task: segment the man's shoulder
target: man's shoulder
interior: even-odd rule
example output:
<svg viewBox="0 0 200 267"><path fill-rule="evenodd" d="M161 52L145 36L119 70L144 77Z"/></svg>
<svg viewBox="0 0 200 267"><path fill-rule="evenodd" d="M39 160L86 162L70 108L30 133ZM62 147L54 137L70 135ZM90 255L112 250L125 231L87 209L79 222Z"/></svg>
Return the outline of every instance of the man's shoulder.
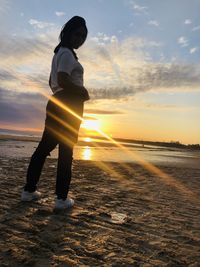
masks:
<svg viewBox="0 0 200 267"><path fill-rule="evenodd" d="M61 47L57 53L56 56L56 60L60 60L62 57L62 60L66 61L67 60L68 62L75 63L75 59L73 54L71 50L70 49L65 47Z"/></svg>
<svg viewBox="0 0 200 267"><path fill-rule="evenodd" d="M60 47L60 48L57 54L59 55L62 54L66 54L74 56L73 55L73 54L71 50L69 48L65 47Z"/></svg>

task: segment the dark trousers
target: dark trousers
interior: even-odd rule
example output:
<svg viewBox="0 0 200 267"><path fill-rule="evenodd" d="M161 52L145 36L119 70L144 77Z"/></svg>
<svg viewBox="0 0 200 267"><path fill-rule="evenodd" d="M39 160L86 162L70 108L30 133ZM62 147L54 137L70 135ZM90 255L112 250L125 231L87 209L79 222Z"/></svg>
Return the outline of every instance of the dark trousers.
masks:
<svg viewBox="0 0 200 267"><path fill-rule="evenodd" d="M56 194L58 198L66 199L68 194L71 177L72 156L73 152L73 148L63 143L58 143L55 137L46 131L44 131L42 138L38 146L33 154L28 168L27 175L27 179L26 184L24 190L30 192L34 192L37 188L37 184L39 180L44 163L46 158L55 147L59 144L58 151L57 176L56 183Z"/></svg>
<svg viewBox="0 0 200 267"><path fill-rule="evenodd" d="M81 120L76 117L67 111L63 109L63 105L70 107L70 110L73 110L77 115L81 117L83 112L83 104L74 102L75 103L69 103L63 94L64 93L58 93L56 96L56 103L51 100L48 102L46 110L47 112L45 123L45 128L43 133L42 138L38 146L32 156L28 169L26 182L24 190L30 192L34 192L37 188L37 184L39 180L44 163L46 158L54 148L58 145L58 162L57 167L56 188L56 192L57 198L66 199L68 194L71 178L72 171L71 170L72 166L73 154L73 145L77 142L78 136L78 132L80 125ZM58 105L58 100L61 106Z"/></svg>

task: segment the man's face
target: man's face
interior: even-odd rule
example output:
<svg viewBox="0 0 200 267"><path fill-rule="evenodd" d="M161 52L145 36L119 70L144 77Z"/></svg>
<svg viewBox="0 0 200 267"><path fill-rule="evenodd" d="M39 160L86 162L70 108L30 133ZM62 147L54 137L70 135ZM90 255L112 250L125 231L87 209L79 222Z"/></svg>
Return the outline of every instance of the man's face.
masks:
<svg viewBox="0 0 200 267"><path fill-rule="evenodd" d="M71 43L72 48L77 49L85 42L87 35L86 29L85 28L81 26L82 27L77 28L76 30L72 32L70 40L70 45Z"/></svg>

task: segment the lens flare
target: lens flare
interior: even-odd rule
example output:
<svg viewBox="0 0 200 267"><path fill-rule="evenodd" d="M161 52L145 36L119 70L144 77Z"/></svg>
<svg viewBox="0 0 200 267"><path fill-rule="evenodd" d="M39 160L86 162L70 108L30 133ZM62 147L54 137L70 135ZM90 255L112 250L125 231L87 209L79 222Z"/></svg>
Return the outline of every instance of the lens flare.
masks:
<svg viewBox="0 0 200 267"><path fill-rule="evenodd" d="M120 148L124 151L130 156L131 155L136 162L149 171L155 175L164 183L175 188L176 190L180 192L186 197L189 199L199 203L199 200L197 196L188 188L182 183L152 164L146 161L140 156L135 152L132 152L129 150L124 146L105 133L101 130L97 120L84 120L72 110L57 99L53 96L54 97L51 97L45 93L42 93L43 95L52 101L57 105L70 113L75 117L79 119L83 122L81 123L86 126L84 127L89 130L94 130L102 136L108 140L116 146ZM98 164L100 168L113 175L116 177L123 179L127 179L126 178L118 172L114 170L111 165L103 162L99 162ZM86 150L86 158L90 158L90 154L89 150ZM65 139L67 137L61 137Z"/></svg>

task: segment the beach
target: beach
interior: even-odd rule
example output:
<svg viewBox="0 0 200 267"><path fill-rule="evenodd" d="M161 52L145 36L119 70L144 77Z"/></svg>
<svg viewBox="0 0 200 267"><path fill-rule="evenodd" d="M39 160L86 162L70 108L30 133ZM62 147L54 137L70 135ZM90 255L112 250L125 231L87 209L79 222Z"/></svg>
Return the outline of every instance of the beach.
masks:
<svg viewBox="0 0 200 267"><path fill-rule="evenodd" d="M0 266L32 266L36 267L51 266L147 266L185 266L198 267L200 260L200 234L199 230L200 212L200 203L199 199L200 191L200 167L168 166L143 165L136 163L123 163L86 160L73 160L73 176L69 195L75 199L75 207L69 211L56 212L53 208L55 197L54 193L56 169L56 158L47 158L39 184L39 189L42 193L42 199L29 203L24 203L19 200L25 178L29 157L4 157L0 156L0 181L1 185L0 218L1 231L0 252Z"/></svg>

